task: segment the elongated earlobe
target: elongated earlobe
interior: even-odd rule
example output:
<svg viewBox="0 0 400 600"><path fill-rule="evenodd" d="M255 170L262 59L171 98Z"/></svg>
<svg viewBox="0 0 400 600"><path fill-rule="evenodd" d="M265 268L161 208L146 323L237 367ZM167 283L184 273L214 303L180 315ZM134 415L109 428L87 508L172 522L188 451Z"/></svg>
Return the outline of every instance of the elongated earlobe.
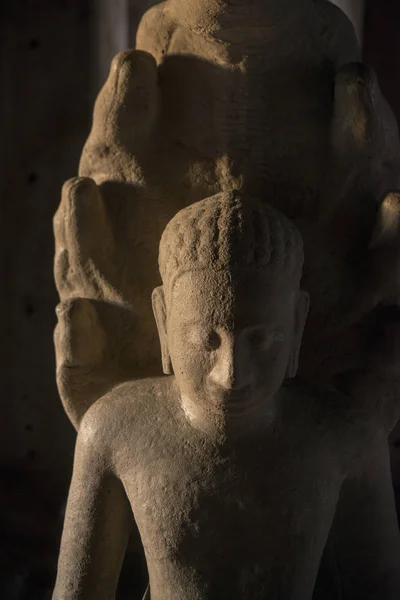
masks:
<svg viewBox="0 0 400 600"><path fill-rule="evenodd" d="M400 191L393 191L386 194L379 207L375 225L371 238L369 246L370 249L374 250L379 247L391 247L399 245L400 229Z"/></svg>
<svg viewBox="0 0 400 600"><path fill-rule="evenodd" d="M285 378L294 378L297 373L299 361L299 357L303 334L309 310L310 298L308 293L300 289L296 308L294 333L291 352Z"/></svg>
<svg viewBox="0 0 400 600"><path fill-rule="evenodd" d="M161 346L162 364L164 374L168 375L172 375L173 373L172 365L168 348L168 342L166 324L166 308L164 290L162 286L155 288L152 294L152 305L158 331Z"/></svg>

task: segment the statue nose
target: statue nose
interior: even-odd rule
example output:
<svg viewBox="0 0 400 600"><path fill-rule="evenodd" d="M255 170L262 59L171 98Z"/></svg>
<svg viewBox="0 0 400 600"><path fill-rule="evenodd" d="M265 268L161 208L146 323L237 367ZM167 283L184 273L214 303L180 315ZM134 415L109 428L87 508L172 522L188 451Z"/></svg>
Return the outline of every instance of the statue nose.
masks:
<svg viewBox="0 0 400 600"><path fill-rule="evenodd" d="M210 374L210 378L214 384L225 390L241 390L249 386L250 382L250 377L251 367L243 352L233 346L220 352Z"/></svg>

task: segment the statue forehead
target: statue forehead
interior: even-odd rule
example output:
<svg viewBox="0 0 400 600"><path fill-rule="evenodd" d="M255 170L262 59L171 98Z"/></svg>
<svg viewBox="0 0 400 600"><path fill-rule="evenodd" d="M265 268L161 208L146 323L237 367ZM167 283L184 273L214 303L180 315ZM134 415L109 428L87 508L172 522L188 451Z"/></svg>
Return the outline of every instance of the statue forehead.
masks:
<svg viewBox="0 0 400 600"><path fill-rule="evenodd" d="M294 278L287 273L270 270L247 269L241 268L233 271L208 269L190 270L185 272L176 277L168 295L168 303L181 318L187 320L196 319L200 314L219 317L232 315L238 311L243 313L250 312L264 312L265 314L278 311L291 301L295 292L299 287Z"/></svg>

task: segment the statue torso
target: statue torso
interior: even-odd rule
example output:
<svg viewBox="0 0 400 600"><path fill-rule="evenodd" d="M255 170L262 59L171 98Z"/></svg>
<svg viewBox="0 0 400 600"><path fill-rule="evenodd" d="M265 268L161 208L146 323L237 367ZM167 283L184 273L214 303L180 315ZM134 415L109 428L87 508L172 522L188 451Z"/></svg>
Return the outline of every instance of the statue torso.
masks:
<svg viewBox="0 0 400 600"><path fill-rule="evenodd" d="M311 401L301 409L289 398L283 402L283 408L268 430L238 442L222 446L215 445L204 435L190 426L173 399L165 400L161 395L159 400L153 397L138 418L132 420L131 447L124 449L124 456L131 455L131 461L123 460L120 474L130 502L145 550L149 571L152 600L247 598L310 599L319 563L334 515L340 489L348 467L344 458L350 456L351 437L339 419L329 421Z"/></svg>

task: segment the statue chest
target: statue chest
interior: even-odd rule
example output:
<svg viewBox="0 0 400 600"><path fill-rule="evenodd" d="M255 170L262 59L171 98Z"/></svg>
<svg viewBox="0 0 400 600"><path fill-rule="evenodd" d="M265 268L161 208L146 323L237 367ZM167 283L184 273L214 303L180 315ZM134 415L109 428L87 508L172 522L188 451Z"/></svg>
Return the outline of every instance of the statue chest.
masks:
<svg viewBox="0 0 400 600"><path fill-rule="evenodd" d="M164 449L150 452L140 467L125 475L124 482L146 553L148 561L187 564L202 571L217 563L222 568L241 564L263 565L263 570L271 568L277 557L299 552L299 560L303 561L305 555L321 552L333 517L343 477L328 452L322 449L318 452L314 446L293 448L289 441L273 441L225 456L207 449L191 448L189 444L172 444Z"/></svg>

